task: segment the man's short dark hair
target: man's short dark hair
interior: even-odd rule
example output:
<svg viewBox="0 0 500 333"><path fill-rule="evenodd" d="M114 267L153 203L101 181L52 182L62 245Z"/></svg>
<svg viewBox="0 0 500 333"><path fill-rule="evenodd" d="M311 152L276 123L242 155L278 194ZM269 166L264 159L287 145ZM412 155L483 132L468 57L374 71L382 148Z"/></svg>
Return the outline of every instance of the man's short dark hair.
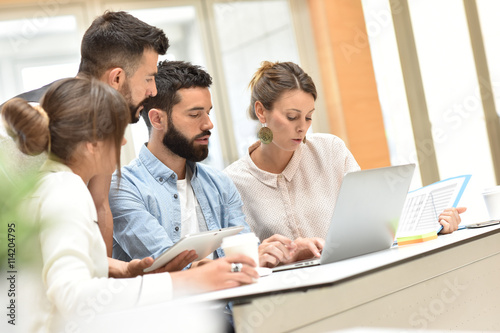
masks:
<svg viewBox="0 0 500 333"><path fill-rule="evenodd" d="M94 77L99 78L104 74L106 70L117 67L122 68L128 76L132 76L136 71L142 56L146 49L150 49L155 51L160 55L164 55L169 47L168 39L162 30L152 26L123 11L114 12L107 10L104 14L96 18L83 36L81 47L81 61L79 69L79 73L87 74Z"/></svg>
<svg viewBox="0 0 500 333"><path fill-rule="evenodd" d="M195 87L208 88L212 83L212 77L204 70L200 66L194 65L188 62L178 61L163 61L158 64L158 71L156 78L157 95L149 98L144 102L144 107L142 111L142 115L151 133L151 126L148 115L149 111L153 108L159 109L166 112L170 120L172 112L173 106L180 102L181 98L177 91L184 88L191 88Z"/></svg>

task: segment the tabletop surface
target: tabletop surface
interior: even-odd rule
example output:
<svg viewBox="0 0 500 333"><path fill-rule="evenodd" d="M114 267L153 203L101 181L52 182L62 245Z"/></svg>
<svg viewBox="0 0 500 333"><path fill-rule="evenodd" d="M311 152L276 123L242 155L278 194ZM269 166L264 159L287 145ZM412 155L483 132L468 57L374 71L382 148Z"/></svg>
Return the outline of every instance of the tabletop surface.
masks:
<svg viewBox="0 0 500 333"><path fill-rule="evenodd" d="M197 302L227 300L249 296L261 295L286 290L292 290L336 283L385 268L389 266L415 259L426 255L485 237L500 232L500 225L472 229L463 229L447 235L441 235L436 239L422 243L402 246L394 246L389 249L344 260L330 264L294 269L285 271L275 272L268 276L262 277L254 284L187 297L186 300Z"/></svg>

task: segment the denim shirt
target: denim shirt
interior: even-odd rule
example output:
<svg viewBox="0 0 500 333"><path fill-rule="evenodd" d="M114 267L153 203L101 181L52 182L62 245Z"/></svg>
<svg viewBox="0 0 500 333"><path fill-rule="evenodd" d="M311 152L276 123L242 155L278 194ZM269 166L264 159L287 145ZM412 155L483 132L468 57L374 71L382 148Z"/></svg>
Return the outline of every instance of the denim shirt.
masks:
<svg viewBox="0 0 500 333"><path fill-rule="evenodd" d="M181 210L179 197L177 189L177 175L153 155L145 145L141 149L139 156L128 165L122 168L120 180L115 172L112 178L109 200L114 222L113 247L113 258L127 261L151 256L155 258L181 239ZM188 161L186 166L192 169L191 185L205 221L207 230L214 230L222 228L241 225L245 227L242 232L251 232L243 214L241 198L235 186L228 176L206 165L194 163ZM221 257L225 255L220 247L216 252L214 257Z"/></svg>

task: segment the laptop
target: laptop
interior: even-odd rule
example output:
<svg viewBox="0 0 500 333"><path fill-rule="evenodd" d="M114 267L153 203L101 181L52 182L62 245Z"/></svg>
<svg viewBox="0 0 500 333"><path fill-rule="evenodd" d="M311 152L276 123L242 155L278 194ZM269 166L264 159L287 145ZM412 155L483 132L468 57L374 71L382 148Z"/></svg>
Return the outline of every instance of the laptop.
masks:
<svg viewBox="0 0 500 333"><path fill-rule="evenodd" d="M415 163L395 166L351 172L344 176L331 220L329 229L322 252L321 258L302 261L273 268L272 272L314 265L331 263L361 255L390 248L393 244L399 221L415 168Z"/></svg>

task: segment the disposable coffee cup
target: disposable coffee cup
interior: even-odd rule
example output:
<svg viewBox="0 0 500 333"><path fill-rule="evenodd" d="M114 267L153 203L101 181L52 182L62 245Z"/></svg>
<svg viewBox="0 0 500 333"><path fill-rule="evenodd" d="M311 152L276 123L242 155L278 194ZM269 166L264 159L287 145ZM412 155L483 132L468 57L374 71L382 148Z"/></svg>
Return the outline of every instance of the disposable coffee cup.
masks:
<svg viewBox="0 0 500 333"><path fill-rule="evenodd" d="M493 220L500 219L500 186L496 186L496 187L489 188L484 190L482 194L484 199L489 216L491 220Z"/></svg>
<svg viewBox="0 0 500 333"><path fill-rule="evenodd" d="M222 241L221 247L225 253L226 256L230 256L240 254L246 255L254 260L257 267L259 266L259 261L258 248L259 240L254 233L246 233L232 236L224 237Z"/></svg>

